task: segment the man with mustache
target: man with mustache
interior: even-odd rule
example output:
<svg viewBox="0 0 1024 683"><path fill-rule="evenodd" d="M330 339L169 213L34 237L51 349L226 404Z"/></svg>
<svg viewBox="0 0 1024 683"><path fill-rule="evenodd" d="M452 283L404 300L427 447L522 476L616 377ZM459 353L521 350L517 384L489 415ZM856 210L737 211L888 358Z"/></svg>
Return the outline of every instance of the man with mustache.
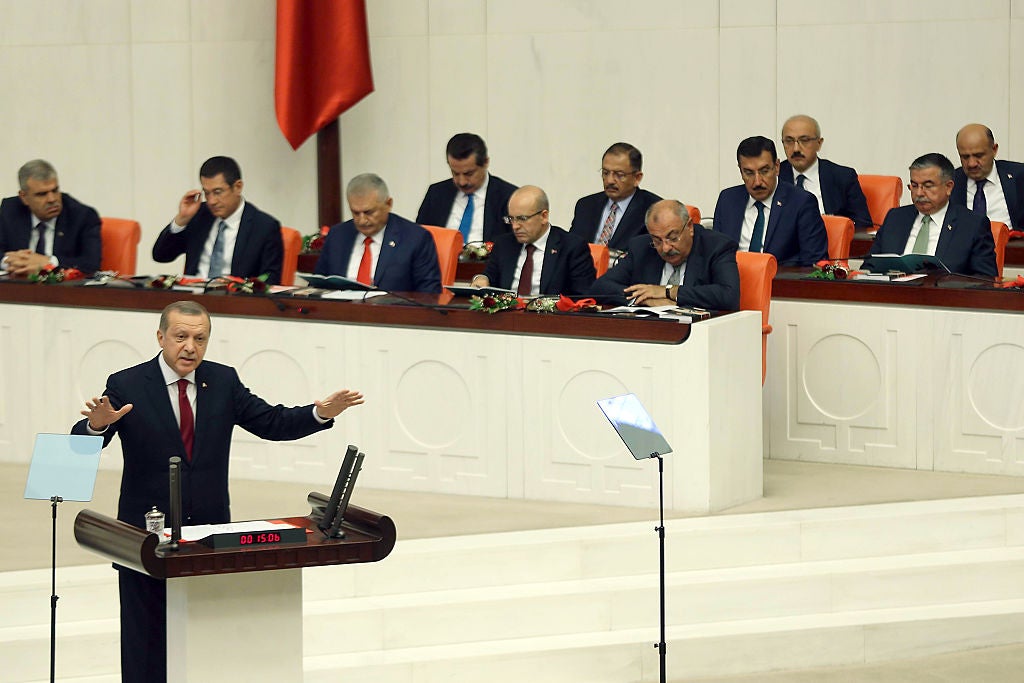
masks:
<svg viewBox="0 0 1024 683"><path fill-rule="evenodd" d="M737 149L737 160L743 184L722 190L717 201L714 217L714 229L725 234L736 242L741 250L770 253L776 257L780 266L810 266L827 257L827 235L817 202L813 195L797 186L778 182L779 163L774 142L763 136L755 136L742 140Z"/></svg>
<svg viewBox="0 0 1024 683"><path fill-rule="evenodd" d="M583 197L577 201L569 233L576 235L589 242L608 245L611 250L626 251L631 239L647 232L644 223L644 216L649 207L662 197L638 187L643 177L641 151L627 142L617 142L608 148L602 157L601 176L605 191Z"/></svg>
<svg viewBox="0 0 1024 683"><path fill-rule="evenodd" d="M494 286L515 291L521 296L544 295L579 295L588 293L597 275L587 242L549 223L549 203L547 195L537 186L523 186L514 192L509 201L509 215L505 219L514 232L499 237L495 242L484 273L473 278L472 285L476 287Z"/></svg>
<svg viewBox="0 0 1024 683"><path fill-rule="evenodd" d="M959 131L956 138L956 145L962 166L954 171L953 179L954 185L950 201L954 204L961 205L987 216L992 221L1002 222L1014 230L1024 230L1024 164L1016 162L995 159L998 147L991 129L981 124L968 124Z"/></svg>
<svg viewBox="0 0 1024 683"><path fill-rule="evenodd" d="M65 268L74 268L90 274L100 269L102 249L101 240L101 220L96 210L61 192L56 172L53 166L45 160L37 159L26 163L19 169L18 178L20 189L18 195L4 199L0 205L0 271L23 276L34 274L49 265Z"/></svg>
<svg viewBox="0 0 1024 683"><path fill-rule="evenodd" d="M848 217L859 227L873 227L865 196L860 186L856 170L819 157L818 153L824 141L817 120L805 115L796 115L789 118L782 127L782 142L788 159L781 163L779 177L781 183L792 183L813 194L817 199L820 213Z"/></svg>
<svg viewBox="0 0 1024 683"><path fill-rule="evenodd" d="M416 216L416 222L422 225L440 226L458 230L462 233L464 243L488 241L493 243L499 235L510 233L510 228L502 221L508 210L508 201L516 186L488 172L489 160L487 146L480 136L470 133L458 133L450 139L446 148L446 159L452 175L451 181L440 181L429 186Z"/></svg>
<svg viewBox="0 0 1024 683"><path fill-rule="evenodd" d="M739 278L736 260L737 243L720 233L693 224L685 204L675 200L663 200L652 205L646 213L645 222L649 234L633 237L628 246L628 253L594 284L593 291L609 295L623 303L630 299L635 305L646 306L677 305L694 306L714 310L739 310Z"/></svg>
<svg viewBox="0 0 1024 683"><path fill-rule="evenodd" d="M935 256L953 273L994 278L997 274L993 239L988 219L983 215L949 201L954 187L952 162L940 153L929 153L917 158L910 166L910 182L908 186L913 204L894 208L889 211L876 235L868 255L917 253Z"/></svg>

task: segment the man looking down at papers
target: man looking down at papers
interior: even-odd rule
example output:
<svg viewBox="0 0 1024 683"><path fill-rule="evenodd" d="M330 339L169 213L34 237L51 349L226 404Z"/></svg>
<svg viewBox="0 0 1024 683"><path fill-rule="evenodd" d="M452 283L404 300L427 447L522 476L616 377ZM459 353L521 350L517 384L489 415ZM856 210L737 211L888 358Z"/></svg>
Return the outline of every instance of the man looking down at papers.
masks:
<svg viewBox="0 0 1024 683"><path fill-rule="evenodd" d="M736 260L737 243L722 233L695 227L684 204L676 200L661 200L648 209L645 220L648 234L636 236L628 243L627 252L607 273L597 280L593 288L596 293L621 296L621 301L643 306L685 305L714 310L739 310L739 278Z"/></svg>
<svg viewBox="0 0 1024 683"><path fill-rule="evenodd" d="M868 256L887 254L922 254L934 256L952 273L958 274L995 277L997 273L993 239L989 220L983 215L949 202L954 185L954 168L950 160L940 153L930 153L919 157L909 166L910 182L908 186L913 204L894 208L889 211L876 235Z"/></svg>
<svg viewBox="0 0 1024 683"><path fill-rule="evenodd" d="M170 304L162 311L157 337L162 353L149 361L110 375L103 395L86 400L83 420L74 425L71 433L101 435L107 445L116 433L120 438L124 462L117 517L124 522L144 529L145 513L155 506L162 511L169 511L169 482L168 457L181 457L182 520L185 525L226 523L230 521L228 474L232 431L236 425L261 438L277 441L298 439L333 426L333 419L350 407L364 402L359 391L340 390L319 401L299 407L272 406L253 394L242 384L234 367L203 361L211 330L210 316L202 305L188 300ZM122 682L159 683L166 680L166 583L126 568L119 567Z"/></svg>
<svg viewBox="0 0 1024 683"><path fill-rule="evenodd" d="M375 174L367 173L352 178L347 186L346 195L352 219L331 227L314 270L317 275L337 275L388 291L441 293L439 262L433 237L426 229L391 212L393 201L384 180Z"/></svg>

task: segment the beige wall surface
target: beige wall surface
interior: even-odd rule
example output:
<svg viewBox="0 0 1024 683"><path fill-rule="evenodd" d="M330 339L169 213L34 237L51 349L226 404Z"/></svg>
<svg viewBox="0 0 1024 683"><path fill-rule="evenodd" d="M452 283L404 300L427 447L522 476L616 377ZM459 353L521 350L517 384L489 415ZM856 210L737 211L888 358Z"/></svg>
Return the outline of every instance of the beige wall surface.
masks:
<svg viewBox="0 0 1024 683"><path fill-rule="evenodd" d="M478 131L490 144L492 172L516 184L539 184L549 192L554 223L568 228L576 198L600 190L600 153L615 140L631 141L645 153L644 188L698 205L709 217L720 189L739 182L733 153L740 138L760 133L777 140L782 121L794 112L815 115L823 125L823 155L865 173L906 175L906 167L916 155L937 150L956 160L954 132L969 120L989 123L997 136L1000 158L1024 160L1024 95L1010 84L1024 82L1024 0L904 0L635 0L367 0L376 91L342 117L343 179L371 170L388 180L398 213L413 219L427 184L447 176L443 145L453 132ZM43 156L57 166L63 189L110 216L136 217L143 224L139 272L179 272L184 262L159 266L149 259L149 248L185 190L197 186L197 165L214 153L235 156L242 166L248 200L307 234L316 227L315 149L310 141L294 152L277 129L273 104L275 3L270 0L158 1L146 0L0 0L0 49L3 195L16 193L16 168L27 159Z"/></svg>

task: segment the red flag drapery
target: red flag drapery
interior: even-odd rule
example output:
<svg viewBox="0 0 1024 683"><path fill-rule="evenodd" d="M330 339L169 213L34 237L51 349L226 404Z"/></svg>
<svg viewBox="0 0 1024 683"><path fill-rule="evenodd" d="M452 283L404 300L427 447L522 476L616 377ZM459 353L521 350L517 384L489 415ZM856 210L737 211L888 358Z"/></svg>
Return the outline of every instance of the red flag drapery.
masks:
<svg viewBox="0 0 1024 683"><path fill-rule="evenodd" d="M373 88L364 0L277 0L275 107L280 129L293 148L297 149L305 140L371 92Z"/></svg>

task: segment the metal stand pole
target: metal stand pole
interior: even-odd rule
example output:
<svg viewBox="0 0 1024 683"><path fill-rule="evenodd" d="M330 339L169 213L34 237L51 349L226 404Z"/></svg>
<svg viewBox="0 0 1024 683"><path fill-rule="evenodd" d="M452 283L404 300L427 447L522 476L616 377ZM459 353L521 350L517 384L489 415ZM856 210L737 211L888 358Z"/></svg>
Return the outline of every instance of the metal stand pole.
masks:
<svg viewBox="0 0 1024 683"><path fill-rule="evenodd" d="M56 563L57 505L64 500L58 496L50 497L51 503L52 531L51 538L51 595L50 604L51 608L50 631L50 683L55 683L55 655L56 633L56 614L58 597L56 593L55 577L56 573Z"/></svg>
<svg viewBox="0 0 1024 683"><path fill-rule="evenodd" d="M666 580L665 547L664 500L664 483L663 458L659 455L655 455L658 461L659 483L659 526L655 528L659 536L660 563L659 568L659 575L660 641L655 647L659 650L660 683L666 683Z"/></svg>

